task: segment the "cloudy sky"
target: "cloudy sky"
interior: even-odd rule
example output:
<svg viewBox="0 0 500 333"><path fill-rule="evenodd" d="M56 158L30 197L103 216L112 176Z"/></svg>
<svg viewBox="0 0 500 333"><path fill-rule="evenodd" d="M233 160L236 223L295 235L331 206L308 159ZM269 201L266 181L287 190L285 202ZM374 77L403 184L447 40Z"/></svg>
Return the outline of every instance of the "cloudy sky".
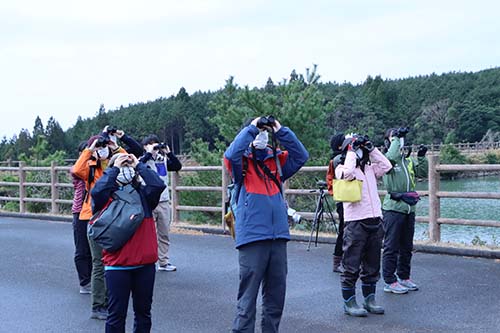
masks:
<svg viewBox="0 0 500 333"><path fill-rule="evenodd" d="M413 1L379 0L272 1L190 0L175 1L165 0L131 1L99 0L73 1L51 0L0 1L0 126L0 137L16 135L23 127L32 131L36 117L40 116L44 125L52 115L65 130L74 124L78 116L85 118L95 116L101 102L108 109L176 94L182 85L190 92L220 89L231 74L239 85L263 86L269 76L276 82L282 80L294 69L301 73L316 63L323 81L360 83L369 75L380 75L384 78L396 78L454 71L475 71L500 66L500 1L425 0Z"/></svg>

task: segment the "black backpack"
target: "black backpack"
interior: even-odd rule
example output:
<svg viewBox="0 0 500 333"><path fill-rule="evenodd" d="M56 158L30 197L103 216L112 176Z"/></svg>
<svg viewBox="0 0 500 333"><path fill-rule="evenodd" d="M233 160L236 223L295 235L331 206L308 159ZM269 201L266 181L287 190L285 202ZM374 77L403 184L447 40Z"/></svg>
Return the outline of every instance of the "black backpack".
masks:
<svg viewBox="0 0 500 333"><path fill-rule="evenodd" d="M104 249L110 252L114 252L120 249L133 235L142 222L145 216L140 195L133 186L129 184L114 192L105 207L91 217L88 229L88 236Z"/></svg>

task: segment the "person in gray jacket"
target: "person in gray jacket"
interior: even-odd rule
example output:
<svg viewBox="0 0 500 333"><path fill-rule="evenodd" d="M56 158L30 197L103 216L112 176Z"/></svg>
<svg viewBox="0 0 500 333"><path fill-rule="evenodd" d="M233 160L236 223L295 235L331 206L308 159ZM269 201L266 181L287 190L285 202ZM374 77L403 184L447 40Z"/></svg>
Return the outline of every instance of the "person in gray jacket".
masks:
<svg viewBox="0 0 500 333"><path fill-rule="evenodd" d="M158 243L158 270L170 272L178 269L169 261L169 254L170 240L169 235L171 220L171 215L170 196L168 186L169 180L168 171L178 171L182 168L182 164L166 144L162 143L156 135L152 134L145 137L142 142L145 154L139 160L144 163L150 168L156 172L164 182L166 187L162 193L158 205L153 212L153 216L156 224Z"/></svg>

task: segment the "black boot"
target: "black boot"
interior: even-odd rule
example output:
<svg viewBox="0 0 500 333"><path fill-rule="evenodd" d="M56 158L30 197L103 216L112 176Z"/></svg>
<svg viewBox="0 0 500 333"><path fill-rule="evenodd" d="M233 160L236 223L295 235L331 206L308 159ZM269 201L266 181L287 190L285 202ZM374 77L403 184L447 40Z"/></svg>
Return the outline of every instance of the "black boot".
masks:
<svg viewBox="0 0 500 333"><path fill-rule="evenodd" d="M342 273L343 271L343 269L341 265L342 257L343 256L338 256L334 255L333 258L333 272Z"/></svg>
<svg viewBox="0 0 500 333"><path fill-rule="evenodd" d="M381 306L376 304L375 299L376 284L370 284L368 285L362 285L362 288L364 299L363 307L369 312L375 314L384 314L384 308Z"/></svg>
<svg viewBox="0 0 500 333"><path fill-rule="evenodd" d="M352 316L359 317L366 317L367 315L367 311L359 306L356 301L356 298L354 294L348 301L344 300L344 313Z"/></svg>

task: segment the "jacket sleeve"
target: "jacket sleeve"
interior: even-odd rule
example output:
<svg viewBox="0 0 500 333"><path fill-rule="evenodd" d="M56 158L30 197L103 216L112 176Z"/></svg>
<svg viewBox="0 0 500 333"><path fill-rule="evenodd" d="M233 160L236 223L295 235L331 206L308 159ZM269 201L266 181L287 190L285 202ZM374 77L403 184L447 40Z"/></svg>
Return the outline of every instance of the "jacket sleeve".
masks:
<svg viewBox="0 0 500 333"><path fill-rule="evenodd" d="M120 140L121 141L127 146L127 152L132 154L136 156L138 159L142 154L143 156L143 146L133 138L132 137L127 135L128 134L124 134Z"/></svg>
<svg viewBox="0 0 500 333"><path fill-rule="evenodd" d="M92 153L89 149L85 148L82 152L77 160L73 166L72 171L73 174L77 177L85 181L86 182L88 178L89 174L89 167L88 163L92 155Z"/></svg>
<svg viewBox="0 0 500 333"><path fill-rule="evenodd" d="M355 179L356 159L356 154L352 151L348 151L345 159L344 164L338 165L335 169L335 173L336 179L342 179L351 180Z"/></svg>
<svg viewBox="0 0 500 333"><path fill-rule="evenodd" d="M145 184L140 188L145 196L149 206L153 210L157 206L160 199L162 193L166 186L162 179L158 175L157 173L149 168L143 163L139 163L136 168L136 170L139 174L143 180Z"/></svg>
<svg viewBox="0 0 500 333"><path fill-rule="evenodd" d="M329 195L333 195L333 179L335 178L334 171L333 160L330 160L326 176L326 181Z"/></svg>
<svg viewBox="0 0 500 333"><path fill-rule="evenodd" d="M375 176L378 178L381 177L392 169L392 165L388 158L387 158L376 148L371 152L370 153L370 161L371 161Z"/></svg>
<svg viewBox="0 0 500 333"><path fill-rule="evenodd" d="M152 153L148 152L147 152L139 158L139 161L143 163L146 163L153 158L152 155Z"/></svg>
<svg viewBox="0 0 500 333"><path fill-rule="evenodd" d="M103 174L96 182L91 192L92 200L92 213L94 214L105 206L114 191L115 192L118 188L116 181L116 179L119 172L119 168L115 167L111 167L106 169Z"/></svg>
<svg viewBox="0 0 500 333"><path fill-rule="evenodd" d="M235 183L241 183L243 179L243 164L242 159L244 153L251 143L255 138L259 132L258 128L253 125L249 125L241 130L224 153L225 163L229 170L231 170L232 178Z"/></svg>
<svg viewBox="0 0 500 333"><path fill-rule="evenodd" d="M175 154L171 152L167 154L167 161L166 163L168 172L169 171L177 171L181 170L182 166L181 162L178 159L175 155Z"/></svg>
<svg viewBox="0 0 500 333"><path fill-rule="evenodd" d="M288 152L288 158L282 166L283 177L283 181L293 176L307 161L309 157L309 154L304 146L298 139L292 130L287 127L281 127L278 132L275 133L276 137L280 143Z"/></svg>
<svg viewBox="0 0 500 333"><path fill-rule="evenodd" d="M400 148L400 142L399 138L396 137L392 138L391 143L387 152L385 156L393 165L397 163L401 158Z"/></svg>
<svg viewBox="0 0 500 333"><path fill-rule="evenodd" d="M413 159L414 170L416 178L427 178L428 176L428 162L427 158L424 156L422 157L418 157Z"/></svg>

